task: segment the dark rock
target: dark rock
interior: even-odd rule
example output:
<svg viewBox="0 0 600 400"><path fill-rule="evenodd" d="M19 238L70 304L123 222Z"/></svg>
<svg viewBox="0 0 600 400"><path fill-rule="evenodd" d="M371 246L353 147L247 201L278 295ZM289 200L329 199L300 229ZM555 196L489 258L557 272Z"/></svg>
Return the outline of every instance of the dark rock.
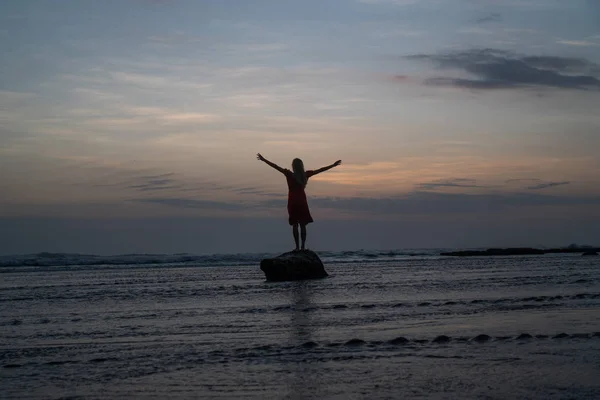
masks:
<svg viewBox="0 0 600 400"><path fill-rule="evenodd" d="M495 256L518 255L534 255L543 254L546 252L543 250L532 248L491 248L486 250L481 251L475 250L470 250L449 252L441 253L441 255L450 256L463 256L461 257L470 256Z"/></svg>
<svg viewBox="0 0 600 400"><path fill-rule="evenodd" d="M559 334L558 334L552 337L554 339L561 339L567 338L571 337L567 334L565 333L561 333Z"/></svg>
<svg viewBox="0 0 600 400"><path fill-rule="evenodd" d="M354 338L350 340L345 343L345 346L360 346L365 344L365 340L364 342L363 340Z"/></svg>
<svg viewBox="0 0 600 400"><path fill-rule="evenodd" d="M586 333L576 333L571 335L572 338L581 339L586 339L590 338L590 335Z"/></svg>
<svg viewBox="0 0 600 400"><path fill-rule="evenodd" d="M582 253L582 256L598 256L599 254L595 251L586 251Z"/></svg>
<svg viewBox="0 0 600 400"><path fill-rule="evenodd" d="M274 258L263 259L260 264L260 268L265 274L267 281L287 281L324 278L328 276L320 259L317 254L309 250L303 251L295 251L284 253Z"/></svg>
<svg viewBox="0 0 600 400"><path fill-rule="evenodd" d="M533 336L527 333L521 333L517 338L517 340L528 340L533 338Z"/></svg>
<svg viewBox="0 0 600 400"><path fill-rule="evenodd" d="M484 250L467 250L447 252L440 253L441 255L448 256L468 257L469 256L497 256L526 255L554 254L559 253L582 253L586 255L599 255L596 253L600 252L600 248L594 247L587 247L583 248L579 247L555 248L547 249L541 249L525 247L526 248L491 248Z"/></svg>
<svg viewBox="0 0 600 400"><path fill-rule="evenodd" d="M473 341L478 342L486 342L492 339L491 338L489 335L485 334L480 334L473 338Z"/></svg>
<svg viewBox="0 0 600 400"><path fill-rule="evenodd" d="M448 343L451 339L451 338L445 335L440 335L435 338L434 338L432 342L435 343Z"/></svg>
<svg viewBox="0 0 600 400"><path fill-rule="evenodd" d="M409 340L403 337L397 337L397 338L390 340L389 343L394 345L398 345L405 344L409 342Z"/></svg>

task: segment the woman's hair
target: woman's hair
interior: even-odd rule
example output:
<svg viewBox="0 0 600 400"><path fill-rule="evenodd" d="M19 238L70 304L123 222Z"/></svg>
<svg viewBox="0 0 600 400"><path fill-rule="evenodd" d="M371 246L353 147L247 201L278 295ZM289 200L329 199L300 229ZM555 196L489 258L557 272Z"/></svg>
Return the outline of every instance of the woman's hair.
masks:
<svg viewBox="0 0 600 400"><path fill-rule="evenodd" d="M303 188L305 187L307 183L307 179L302 160L298 158L295 158L292 162L292 164L293 174L296 180Z"/></svg>

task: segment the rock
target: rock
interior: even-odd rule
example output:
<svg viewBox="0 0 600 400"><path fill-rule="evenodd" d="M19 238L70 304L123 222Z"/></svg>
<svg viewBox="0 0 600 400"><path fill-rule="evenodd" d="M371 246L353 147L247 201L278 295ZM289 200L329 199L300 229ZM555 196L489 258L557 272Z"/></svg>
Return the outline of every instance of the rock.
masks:
<svg viewBox="0 0 600 400"><path fill-rule="evenodd" d="M468 250L445 252L440 253L440 255L447 256L456 256L460 257L477 256L504 256L517 255L521 256L526 255L556 254L561 253L580 253L585 252L586 255L596 255L600 252L600 248L594 247L574 247L570 246L566 248L553 248L547 249L527 248L490 248L486 250Z"/></svg>
<svg viewBox="0 0 600 400"><path fill-rule="evenodd" d="M562 333L558 334L552 337L554 339L560 339L569 338L569 335L565 333Z"/></svg>
<svg viewBox="0 0 600 400"><path fill-rule="evenodd" d="M440 335L431 341L434 343L447 343L452 339L448 336L444 335Z"/></svg>
<svg viewBox="0 0 600 400"><path fill-rule="evenodd" d="M317 279L327 277L328 275L324 268L323 263L315 252L308 250L298 251L287 252L273 258L263 259L260 264L260 268L265 274L267 281L287 281L311 279Z"/></svg>
<svg viewBox="0 0 600 400"><path fill-rule="evenodd" d="M397 337L397 338L390 340L388 343L392 344L397 345L405 344L409 342L409 340L403 337ZM600 337L600 332L599 335Z"/></svg>
<svg viewBox="0 0 600 400"><path fill-rule="evenodd" d="M522 333L515 339L520 340L528 340L533 338L533 336L527 333Z"/></svg>
<svg viewBox="0 0 600 400"><path fill-rule="evenodd" d="M364 342L363 340L354 338L350 340L345 343L345 346L352 346L350 347L356 346L360 346L365 344L365 340Z"/></svg>
<svg viewBox="0 0 600 400"><path fill-rule="evenodd" d="M537 255L544 254L546 251L540 249L530 248L492 248L485 250L466 250L462 251L444 252L440 255L447 256L457 256L461 257L476 256L497 256L520 255Z"/></svg>
<svg viewBox="0 0 600 400"><path fill-rule="evenodd" d="M582 256L598 256L598 253L595 251L584 251L586 252L582 253Z"/></svg>
<svg viewBox="0 0 600 400"><path fill-rule="evenodd" d="M482 334L478 335L472 339L473 341L483 343L481 342L486 342L492 339L491 338L489 335L485 334Z"/></svg>

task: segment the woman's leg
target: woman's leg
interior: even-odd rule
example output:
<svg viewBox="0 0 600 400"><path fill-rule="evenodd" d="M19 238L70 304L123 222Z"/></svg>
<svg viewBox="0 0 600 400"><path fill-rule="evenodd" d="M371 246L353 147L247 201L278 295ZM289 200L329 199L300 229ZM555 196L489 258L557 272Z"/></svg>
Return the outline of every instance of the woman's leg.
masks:
<svg viewBox="0 0 600 400"><path fill-rule="evenodd" d="M301 249L303 250L305 249L305 245L307 233L306 228L306 224L302 224L300 225L301 229L301 236L302 244ZM297 244L297 241L296 242Z"/></svg>
<svg viewBox="0 0 600 400"><path fill-rule="evenodd" d="M298 227L298 223L294 223L293 226L293 234L295 242L296 248L295 246L295 250L299 250L299 236Z"/></svg>

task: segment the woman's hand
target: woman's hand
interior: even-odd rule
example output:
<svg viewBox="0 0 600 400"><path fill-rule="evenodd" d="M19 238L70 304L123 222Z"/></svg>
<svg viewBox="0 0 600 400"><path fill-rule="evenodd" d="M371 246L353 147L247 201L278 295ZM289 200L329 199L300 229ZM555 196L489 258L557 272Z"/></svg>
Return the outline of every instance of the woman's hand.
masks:
<svg viewBox="0 0 600 400"><path fill-rule="evenodd" d="M257 159L261 161L265 161L265 158L259 153L257 153Z"/></svg>

